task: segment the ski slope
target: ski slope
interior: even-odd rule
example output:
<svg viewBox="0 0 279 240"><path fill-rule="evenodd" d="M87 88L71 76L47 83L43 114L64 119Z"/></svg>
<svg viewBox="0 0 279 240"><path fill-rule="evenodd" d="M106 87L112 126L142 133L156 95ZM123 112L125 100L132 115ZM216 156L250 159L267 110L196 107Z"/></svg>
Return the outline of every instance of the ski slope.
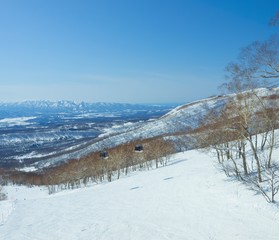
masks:
<svg viewBox="0 0 279 240"><path fill-rule="evenodd" d="M46 190L41 188L11 187L6 187L10 200L0 202L0 218L2 210L2 224L0 228L0 240L54 240L58 239L73 240L160 240L260 240L279 240L279 209L274 205L266 203L262 196L256 195L239 183L231 181L222 173L215 168L213 159L209 156L196 150L186 152L173 155L168 166L144 172L139 172L119 180L70 191L65 191L52 195L48 195ZM4 217L4 211L9 214Z"/></svg>

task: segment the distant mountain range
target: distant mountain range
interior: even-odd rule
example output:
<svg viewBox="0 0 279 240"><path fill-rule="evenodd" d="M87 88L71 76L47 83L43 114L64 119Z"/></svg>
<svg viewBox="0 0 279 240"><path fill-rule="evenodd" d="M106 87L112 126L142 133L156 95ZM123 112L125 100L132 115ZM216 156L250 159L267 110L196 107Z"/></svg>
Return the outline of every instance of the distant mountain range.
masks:
<svg viewBox="0 0 279 240"><path fill-rule="evenodd" d="M171 109L179 104L138 104L116 103L107 103L103 102L91 103L81 102L67 101L66 100L53 102L51 101L26 101L22 102L6 103L0 102L0 117L9 117L32 116L35 114L46 114L69 113L73 114L92 113L122 112L137 111L147 111L151 110L153 111L157 109L158 111L163 110L165 111L167 108Z"/></svg>

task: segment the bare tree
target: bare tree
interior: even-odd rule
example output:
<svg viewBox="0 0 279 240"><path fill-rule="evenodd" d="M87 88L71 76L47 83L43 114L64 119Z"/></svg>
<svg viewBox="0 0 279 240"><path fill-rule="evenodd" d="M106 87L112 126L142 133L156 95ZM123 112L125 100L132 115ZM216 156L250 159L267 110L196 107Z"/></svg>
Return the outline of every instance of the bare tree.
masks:
<svg viewBox="0 0 279 240"><path fill-rule="evenodd" d="M273 96L266 96L259 87L273 87L278 84L279 76L279 41L275 36L266 41L260 42L255 42L242 49L236 62L229 63L226 69L227 73L226 78L227 82L222 87L227 92L234 93L235 96L232 101L223 108L217 117L208 117L215 122L223 122L222 127L215 129L215 133L210 135L206 140L209 141L209 145L213 147L217 152L218 161L222 164L228 176L231 172L239 179L245 182L253 189L261 193L268 202L275 202L274 198L278 191L278 168L277 164L273 159L273 152L276 141L275 129L278 127L278 93L274 90ZM231 158L231 165L224 164L224 153L227 160ZM237 158L242 159L242 171L240 171L239 164ZM256 173L253 171L254 159L256 164ZM238 154L232 155L229 151L238 151ZM248 147L251 155L246 153Z"/></svg>
<svg viewBox="0 0 279 240"><path fill-rule="evenodd" d="M263 86L273 87L278 85L279 73L279 41L278 37L274 36L265 41L256 41L250 44L246 47L242 49L237 59L237 61L229 63L226 69L227 74L226 76L227 82L222 85L223 89L230 92L237 93L249 90L249 91L258 87Z"/></svg>
<svg viewBox="0 0 279 240"><path fill-rule="evenodd" d="M245 184L251 189L259 193L264 197L266 201L270 203L274 203L275 201L275 197L277 194L279 190L279 165L276 163L274 163L269 167L268 168L266 164L262 166L263 172L263 181L259 182L257 178L253 175L249 175L242 179Z"/></svg>

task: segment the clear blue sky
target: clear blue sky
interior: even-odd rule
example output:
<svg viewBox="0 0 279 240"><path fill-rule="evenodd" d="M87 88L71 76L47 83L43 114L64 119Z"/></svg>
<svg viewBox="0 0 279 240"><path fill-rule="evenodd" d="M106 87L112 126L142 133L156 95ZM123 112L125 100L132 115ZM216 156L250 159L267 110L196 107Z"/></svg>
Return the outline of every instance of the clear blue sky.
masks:
<svg viewBox="0 0 279 240"><path fill-rule="evenodd" d="M224 81L224 69L227 63L235 59L240 49L255 40L262 40L279 30L268 26L268 21L279 8L279 0L128 0L0 0L0 101L45 100L69 100L93 102L103 101L108 102L148 103L173 102L188 102L219 93L217 87Z"/></svg>

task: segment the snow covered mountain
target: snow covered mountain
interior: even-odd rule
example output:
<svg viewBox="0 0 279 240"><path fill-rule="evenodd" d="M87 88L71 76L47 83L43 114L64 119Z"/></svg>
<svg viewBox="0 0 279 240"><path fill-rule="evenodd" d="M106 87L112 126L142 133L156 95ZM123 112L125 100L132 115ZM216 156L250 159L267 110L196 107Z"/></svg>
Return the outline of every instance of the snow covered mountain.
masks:
<svg viewBox="0 0 279 240"><path fill-rule="evenodd" d="M160 118L147 121L120 124L107 129L104 134L102 134L91 143L83 147L74 148L64 154L62 153L55 157L48 158L47 161L40 161L35 164L36 167L43 167L52 165L60 162L67 161L67 159L76 159L95 151L99 151L105 148L110 148L127 142L151 138L160 136L164 136L175 141L179 140L178 134L183 133L182 140L187 143L183 150L193 149L195 146L195 140L189 135L186 133L198 127L200 122L209 111L214 110L218 111L227 103L234 100L236 96L235 94L230 94L231 95L216 96L179 106L175 108ZM257 90L257 95L261 97L271 96L277 94L278 94L278 89L270 89L262 88Z"/></svg>
<svg viewBox="0 0 279 240"><path fill-rule="evenodd" d="M0 103L0 117L8 117L15 116L19 117L24 116L34 116L34 114L47 114L68 113L72 114L93 113L122 113L134 111L138 112L143 111L154 111L154 109L161 111L166 109L166 107L172 107L177 104L163 104L159 105L153 104L137 104L115 103L101 103L103 102L95 103L77 102L64 100L55 102L49 101L29 101L9 103Z"/></svg>
<svg viewBox="0 0 279 240"><path fill-rule="evenodd" d="M227 95L225 96L218 96L205 99L177 107L158 119L152 119L148 121L131 122L115 125L106 129L103 134L101 134L91 143L89 143L85 146L76 146L61 152L56 156L50 156L47 158L32 164L35 168L43 168L66 161L69 159L77 159L92 152L99 151L105 148L111 148L118 145L132 141L147 139L160 136L163 136L171 138L175 135L180 133L184 133L183 137L183 141L187 141L188 144L184 150L193 148L195 143L191 137L184 136L187 132L198 127L200 119L208 112L208 110L213 108L217 109L232 99L233 95ZM176 136L174 141L180 138Z"/></svg>
<svg viewBox="0 0 279 240"><path fill-rule="evenodd" d="M209 111L221 109L227 103L234 100L237 95L231 94L232 95L217 96L178 106L159 118L152 118L152 114L148 115L150 119L142 121L135 121L127 118L120 121L109 119L110 123L103 124L103 122L99 122L97 126L89 122L83 123L81 130L77 125L70 124L66 126L56 118L55 121L59 122L58 127L59 131L55 130L55 137L49 136L49 130L44 133L47 139L54 139L54 141L50 141L43 154L38 152L35 147L30 151L25 151L16 158L23 163L36 168L42 168L62 163L70 159L77 159L93 152L100 151L105 148L110 148L127 142L163 136L177 142L181 140L186 143L183 150L188 150L195 147L194 139L186 133L197 128L200 122ZM161 113L167 109L166 106L160 110L161 106L155 106L155 109L149 106L134 105L108 104L99 103L94 106L98 106L109 114L113 114L108 109L112 108L120 114L133 114L132 108L137 108L136 113L140 112L146 117L149 110L145 111L144 109L152 108L151 113ZM86 106L91 106L95 105L79 104L71 102L61 102L60 104L64 109L70 106L68 109L86 109ZM266 89L262 88L257 90L258 96L271 96L278 93L278 89ZM59 103L40 102L30 104L30 106L38 106L54 109L59 108ZM66 139L72 144L68 145L63 145L58 149L52 150L51 146L63 143L62 139ZM90 113L81 113L81 110L76 110L80 112L75 116L83 121L86 117L91 116ZM37 133L32 135L32 139L40 139ZM68 121L68 118L63 113L61 118ZM32 146L38 144L31 139ZM23 106L29 106L27 101ZM5 145L4 149L8 149ZM27 122L34 120L31 119Z"/></svg>

